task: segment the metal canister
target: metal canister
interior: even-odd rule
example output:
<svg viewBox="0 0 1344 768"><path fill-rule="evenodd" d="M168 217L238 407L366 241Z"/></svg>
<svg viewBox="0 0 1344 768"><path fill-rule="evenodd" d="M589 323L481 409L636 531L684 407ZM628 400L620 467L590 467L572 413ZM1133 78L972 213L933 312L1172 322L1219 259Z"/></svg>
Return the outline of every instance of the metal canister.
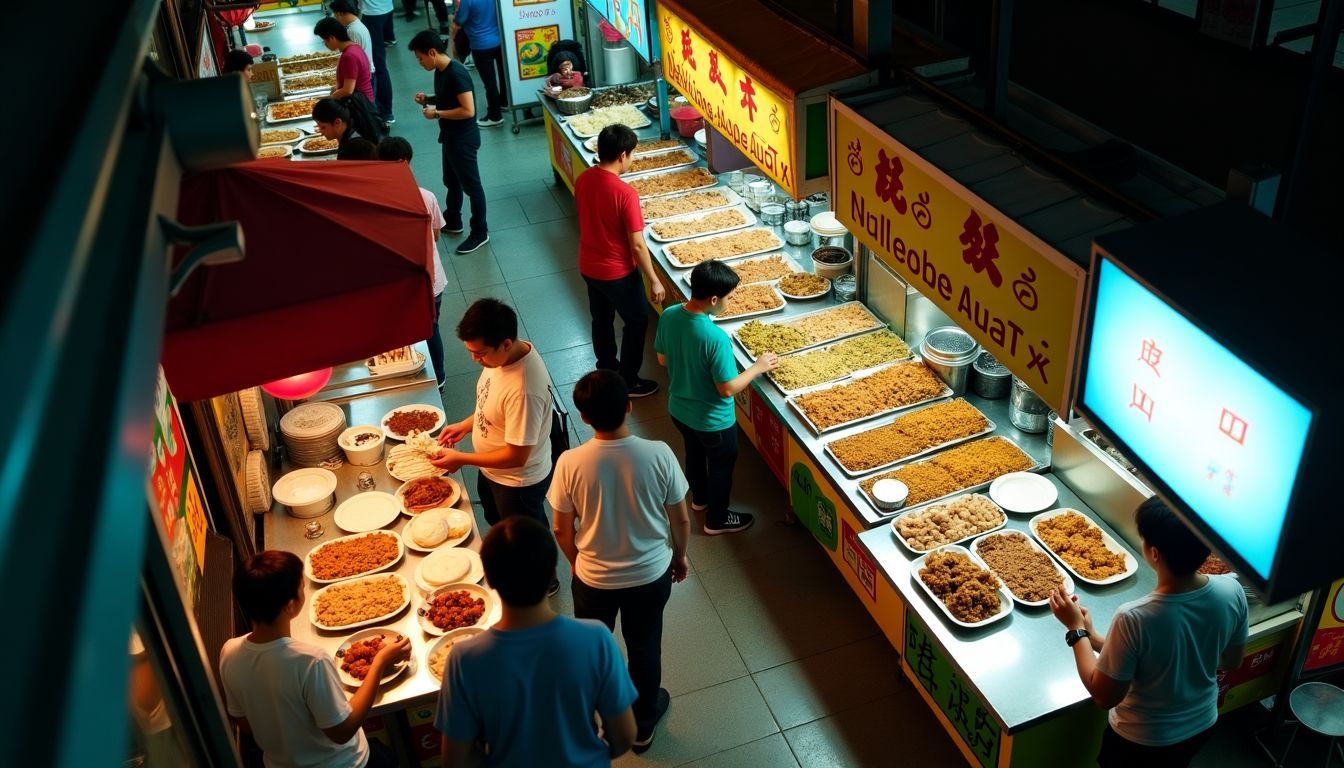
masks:
<svg viewBox="0 0 1344 768"><path fill-rule="evenodd" d="M806 221L810 219L810 205L806 199L796 201L790 200L785 203L786 215L785 214L786 221Z"/></svg>
<svg viewBox="0 0 1344 768"><path fill-rule="evenodd" d="M1048 405L1022 381L1018 377L1013 377L1009 413L1011 423L1023 432L1038 433L1044 432L1048 426L1050 409Z"/></svg>
<svg viewBox="0 0 1344 768"><path fill-rule="evenodd" d="M932 330L927 333L920 345L920 352L925 364L939 376L952 390L954 395L964 395L968 385L971 366L980 353L980 345L966 332L955 326L943 326Z"/></svg>
<svg viewBox="0 0 1344 768"><path fill-rule="evenodd" d="M998 399L1008 396L1010 391L1012 375L1008 368L1004 367L989 351L984 351L976 359L972 367L970 388L978 395L987 399Z"/></svg>

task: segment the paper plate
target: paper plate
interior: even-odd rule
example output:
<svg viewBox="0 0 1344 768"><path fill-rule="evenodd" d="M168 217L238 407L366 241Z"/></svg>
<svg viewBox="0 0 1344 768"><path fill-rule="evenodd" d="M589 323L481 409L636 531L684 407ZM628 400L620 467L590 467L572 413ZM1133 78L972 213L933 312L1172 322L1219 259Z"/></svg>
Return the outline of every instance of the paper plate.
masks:
<svg viewBox="0 0 1344 768"><path fill-rule="evenodd" d="M334 521L340 529L353 533L360 533L381 529L394 521L400 516L401 506L396 497L388 493L376 491L365 491L347 499L338 506L334 514Z"/></svg>
<svg viewBox="0 0 1344 768"><path fill-rule="evenodd" d="M1041 475L1029 472L1013 472L1001 476L992 482L989 489L989 494L993 501L1009 512L1028 514L1038 513L1051 507L1058 500L1058 490L1049 479Z"/></svg>
<svg viewBox="0 0 1344 768"><path fill-rule="evenodd" d="M413 576L416 584L424 594L433 592L446 584L435 585L424 578L424 567L435 560L457 560L462 568L460 576L447 583L479 583L484 577L483 563L478 553L470 549L458 547L436 549L416 566Z"/></svg>

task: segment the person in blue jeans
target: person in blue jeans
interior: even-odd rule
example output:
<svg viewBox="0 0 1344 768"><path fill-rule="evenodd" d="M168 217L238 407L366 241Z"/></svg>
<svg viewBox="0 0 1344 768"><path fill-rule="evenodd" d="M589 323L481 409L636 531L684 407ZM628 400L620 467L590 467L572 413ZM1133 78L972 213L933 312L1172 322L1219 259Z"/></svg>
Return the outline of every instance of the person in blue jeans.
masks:
<svg viewBox="0 0 1344 768"><path fill-rule="evenodd" d="M444 670L434 723L441 736L442 765L534 768L538 766L605 767L630 749L637 728L631 705L637 696L612 633L602 623L557 615L546 600L547 584L555 579L556 545L547 527L529 517L511 517L491 528L479 551L487 580L502 602L502 618L484 633L455 642ZM600 717L603 733L599 737L594 717Z"/></svg>
<svg viewBox="0 0 1344 768"><path fill-rule="evenodd" d="M700 263L691 271L691 300L663 311L654 343L659 363L669 368L669 413L683 437L686 472L692 495L692 510L705 512L704 533L714 535L744 531L754 523L752 514L731 511L728 507L738 443L733 397L747 388L756 377L777 367L779 361L774 353L765 353L743 372L738 373L728 334L714 323L713 316L723 311L725 301L740 282L737 273L716 259Z"/></svg>
<svg viewBox="0 0 1344 768"><path fill-rule="evenodd" d="M499 31L498 8L494 0L459 0L454 18L450 39L460 28L465 31L470 47L472 56L478 70L486 96L486 115L476 122L480 127L494 127L502 124L502 110L504 103L501 90L507 81L502 56L502 43Z"/></svg>
<svg viewBox="0 0 1344 768"><path fill-rule="evenodd" d="M375 110L385 123L390 124L395 123L392 105L393 93L390 75L386 62L386 46L395 44L396 38L393 21L393 7L392 0L366 0L363 4L364 11L361 19L368 30L373 57Z"/></svg>

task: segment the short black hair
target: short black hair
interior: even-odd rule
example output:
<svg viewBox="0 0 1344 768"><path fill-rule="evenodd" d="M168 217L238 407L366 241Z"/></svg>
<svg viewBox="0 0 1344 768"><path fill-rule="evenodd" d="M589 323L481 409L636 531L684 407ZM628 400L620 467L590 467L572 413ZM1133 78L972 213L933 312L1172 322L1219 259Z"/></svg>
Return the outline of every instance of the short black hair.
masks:
<svg viewBox="0 0 1344 768"><path fill-rule="evenodd" d="M432 50L441 53L447 52L446 41L433 31L425 29L419 32L412 38L408 46L411 51L423 54L428 54Z"/></svg>
<svg viewBox="0 0 1344 768"><path fill-rule="evenodd" d="M600 131L597 141L597 153L600 161L605 163L617 160L623 153L632 152L639 142L633 130L622 124L613 124L605 127Z"/></svg>
<svg viewBox="0 0 1344 768"><path fill-rule="evenodd" d="M346 13L354 15L359 15L359 4L357 0L331 0L328 6L333 13Z"/></svg>
<svg viewBox="0 0 1344 768"><path fill-rule="evenodd" d="M409 141L399 136L386 136L379 143L377 147L377 158L381 160L410 162L413 157L413 148Z"/></svg>
<svg viewBox="0 0 1344 768"><path fill-rule="evenodd" d="M333 17L325 17L316 23L314 30L314 34L320 38L325 39L329 37L334 38L339 42L349 42L350 38L345 26Z"/></svg>
<svg viewBox="0 0 1344 768"><path fill-rule="evenodd" d="M223 70L225 73L238 72L242 72L249 66L254 65L254 59L247 51L240 49L232 49L226 53Z"/></svg>
<svg viewBox="0 0 1344 768"><path fill-rule="evenodd" d="M489 585L496 590L504 603L512 607L525 607L537 605L545 599L548 586L556 577L556 563L558 550L553 536L548 528L533 518L520 515L513 515L492 526L485 537L480 550L480 556Z"/></svg>
<svg viewBox="0 0 1344 768"><path fill-rule="evenodd" d="M344 122L348 125L350 121L350 110L339 100L331 97L327 97L320 100L314 105L312 115L313 121L333 123L339 120Z"/></svg>
<svg viewBox="0 0 1344 768"><path fill-rule="evenodd" d="M620 427L626 418L629 402L628 389L624 379L614 371L606 370L595 370L584 375L575 385L573 394L575 405L587 422L597 431L610 432Z"/></svg>
<svg viewBox="0 0 1344 768"><path fill-rule="evenodd" d="M337 160L374 160L378 159L377 147L370 141L364 138L356 136L345 141L340 147L337 154Z"/></svg>
<svg viewBox="0 0 1344 768"><path fill-rule="evenodd" d="M233 579L233 590L240 607L248 619L255 623L268 624L275 621L285 604L299 596L303 575L303 561L290 551L268 550L257 553L235 572Z"/></svg>
<svg viewBox="0 0 1344 768"><path fill-rule="evenodd" d="M738 274L729 267L718 260L713 259L700 262L694 267L690 276L692 299L705 300L715 297L724 298L737 287L740 281Z"/></svg>
<svg viewBox="0 0 1344 768"><path fill-rule="evenodd" d="M1175 575L1188 575L1194 573L1209 555L1210 551L1168 507L1159 497L1153 496L1144 501L1136 511L1136 522L1139 534L1146 543L1156 548Z"/></svg>
<svg viewBox="0 0 1344 768"><path fill-rule="evenodd" d="M480 340L491 347L497 347L507 340L516 340L518 336L518 326L517 315L513 309L496 298L482 298L473 303L467 310L458 324L456 330L457 337L462 341Z"/></svg>

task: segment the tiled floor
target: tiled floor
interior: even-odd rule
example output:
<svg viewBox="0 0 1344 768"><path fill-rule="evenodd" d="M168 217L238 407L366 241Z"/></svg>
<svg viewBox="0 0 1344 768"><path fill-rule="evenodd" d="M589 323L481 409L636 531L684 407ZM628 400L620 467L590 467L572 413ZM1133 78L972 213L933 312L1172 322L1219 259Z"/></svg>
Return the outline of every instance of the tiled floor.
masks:
<svg viewBox="0 0 1344 768"><path fill-rule="evenodd" d="M736 470L734 507L757 514L759 523L745 534L717 537L695 536L691 546L692 576L675 587L667 610L664 643L664 685L674 698L651 751L618 759L617 766L806 766L956 766L964 762L927 707L900 674L897 655L806 531L782 525L787 495L746 441ZM520 314L521 334L541 351L555 383L573 413L571 385L592 367L586 297L575 263L577 232L569 191L553 184L543 126L533 121L514 136L506 126L484 130L480 167L487 193L491 245L465 257L452 254L458 238L447 237L439 244L449 276L440 318L448 354L444 405L451 418L470 413L478 368L455 341L454 326L468 303L492 295L512 304ZM422 185L442 196L435 126L419 116L410 96L430 87L430 77L401 46L388 52L398 120L392 132L410 140L418 153L412 166ZM1228 726L1195 765L1226 767L1260 764L1241 725ZM668 442L680 453L680 438L667 415L665 394L636 403L631 428L638 435ZM1325 746L1301 735L1294 749L1294 765L1315 765ZM264 41L283 54L316 48L299 33ZM283 26L312 27L316 13L277 17ZM643 374L666 384L666 377L649 352ZM397 20L398 36L404 44L420 26ZM567 587L555 598L558 610L573 611ZM592 436L574 412L576 441ZM562 561L562 583L568 585L568 566Z"/></svg>

